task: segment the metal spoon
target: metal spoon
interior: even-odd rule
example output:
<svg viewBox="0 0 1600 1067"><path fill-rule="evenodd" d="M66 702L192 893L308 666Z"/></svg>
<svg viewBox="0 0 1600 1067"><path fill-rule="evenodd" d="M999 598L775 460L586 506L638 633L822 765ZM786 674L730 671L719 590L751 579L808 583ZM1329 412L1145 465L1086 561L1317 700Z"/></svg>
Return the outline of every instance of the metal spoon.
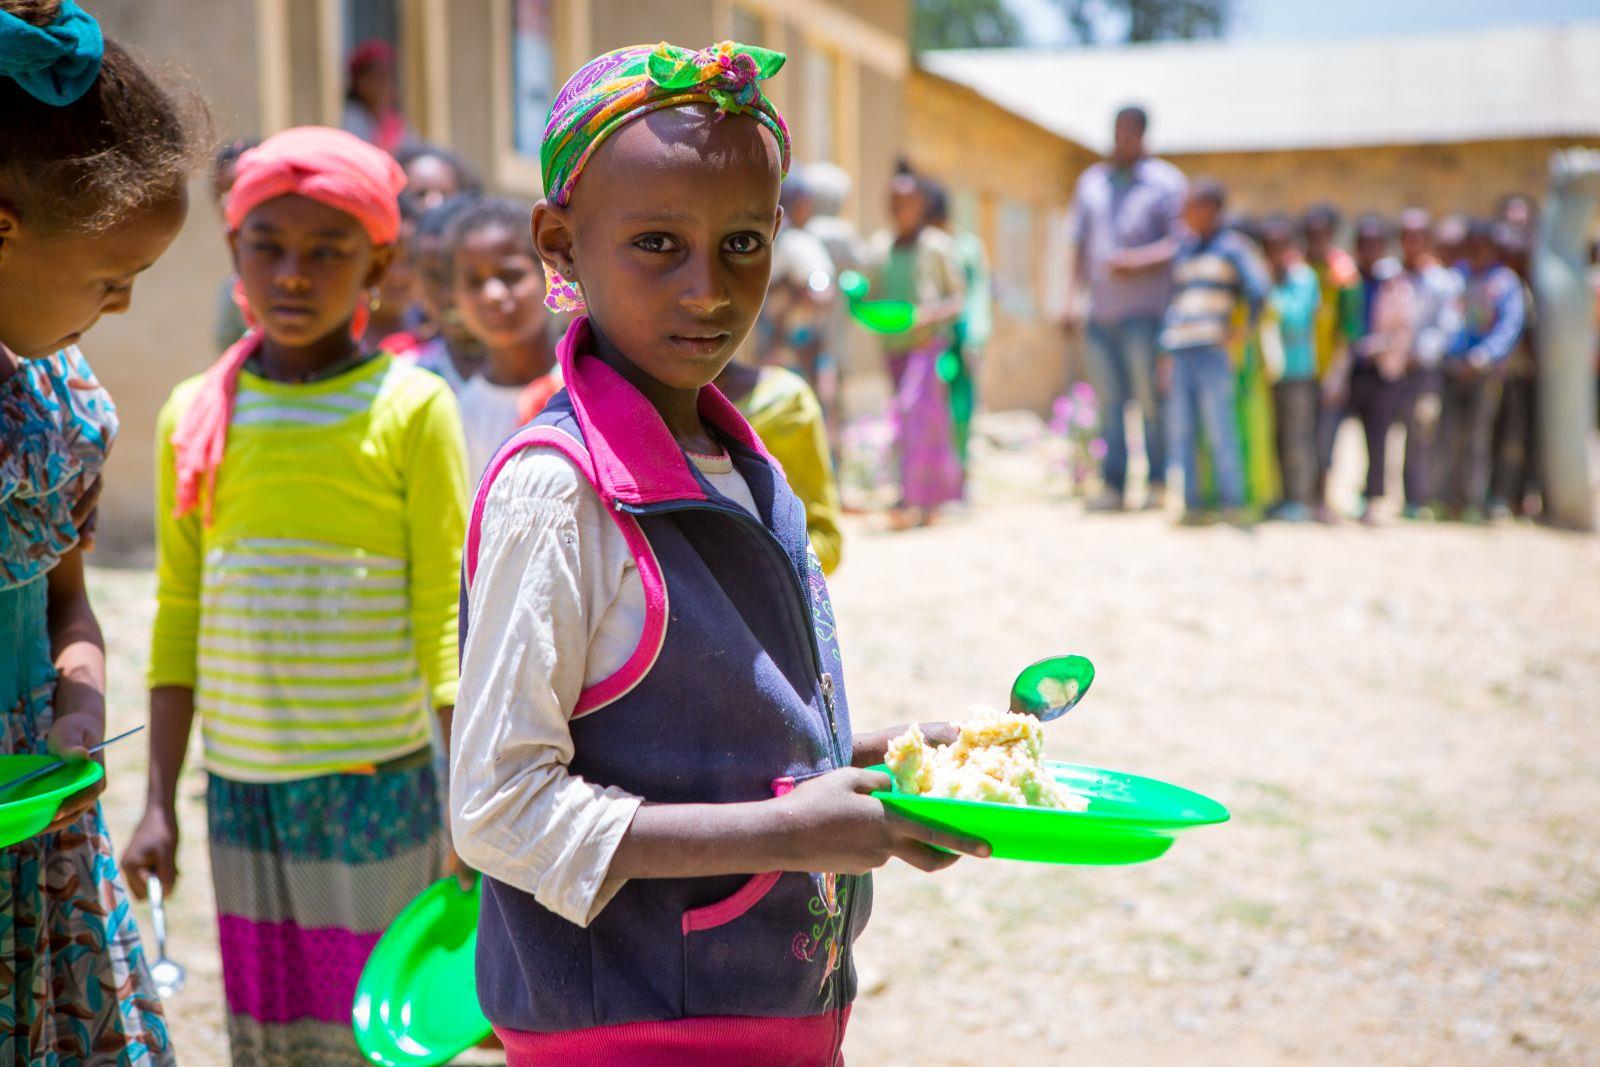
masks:
<svg viewBox="0 0 1600 1067"><path fill-rule="evenodd" d="M50 763L0 784L0 795L16 787L47 776L66 767L69 761L65 758L59 758ZM86 756L93 756L108 746L142 730L144 725L140 725L87 749Z"/></svg>
<svg viewBox="0 0 1600 1067"><path fill-rule="evenodd" d="M185 987L186 971L182 965L168 958L166 954L166 926L163 902L163 889L160 880L151 871L148 883L148 895L159 956L150 968L150 974L159 997L164 1000L177 994Z"/></svg>
<svg viewBox="0 0 1600 1067"><path fill-rule="evenodd" d="M1064 715L1080 701L1092 684L1095 674L1094 665L1086 658L1075 654L1043 659L1025 668L1017 677L1012 686L1009 707L1012 712L1030 714L1043 721L1051 721Z"/></svg>

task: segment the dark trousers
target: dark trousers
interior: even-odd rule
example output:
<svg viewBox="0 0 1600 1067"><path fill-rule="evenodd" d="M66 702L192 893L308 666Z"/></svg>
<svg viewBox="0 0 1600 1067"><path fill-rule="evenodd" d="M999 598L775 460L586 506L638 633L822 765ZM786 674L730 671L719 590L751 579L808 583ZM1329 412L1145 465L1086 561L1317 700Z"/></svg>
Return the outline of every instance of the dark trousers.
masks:
<svg viewBox="0 0 1600 1067"><path fill-rule="evenodd" d="M1089 322L1087 333L1087 352L1091 374L1098 393L1101 432L1106 444L1106 454L1101 466L1106 486L1120 495L1125 491L1128 454L1124 417L1126 404L1136 401L1142 413L1149 486L1165 486L1167 471L1166 399L1156 385L1160 320L1154 316L1132 316L1112 322Z"/></svg>
<svg viewBox="0 0 1600 1067"><path fill-rule="evenodd" d="M1435 453L1441 419L1443 375L1437 368L1413 368L1402 381L1403 417L1406 433L1403 480L1406 504L1415 507L1426 506L1438 498L1438 484Z"/></svg>
<svg viewBox="0 0 1600 1067"><path fill-rule="evenodd" d="M1447 374L1443 385L1441 422L1439 438L1440 492L1445 505L1452 510L1486 507L1489 487L1492 435L1502 389L1501 376L1491 373Z"/></svg>
<svg viewBox="0 0 1600 1067"><path fill-rule="evenodd" d="M1505 502L1518 514L1522 514L1528 494L1538 490L1537 381L1532 375L1515 374L1506 378L1493 431L1493 473L1491 479L1491 495L1497 501Z"/></svg>
<svg viewBox="0 0 1600 1067"><path fill-rule="evenodd" d="M1368 459L1364 495L1367 500L1376 500L1384 496L1387 443L1388 432L1398 413L1401 390L1399 382L1386 380L1370 362L1356 364L1351 373L1346 415L1357 417L1362 423ZM1331 461L1331 439L1327 446Z"/></svg>
<svg viewBox="0 0 1600 1067"><path fill-rule="evenodd" d="M1310 506L1316 503L1320 469L1318 442L1318 419L1321 388L1315 379L1280 381L1274 385L1277 448L1283 483L1285 501Z"/></svg>

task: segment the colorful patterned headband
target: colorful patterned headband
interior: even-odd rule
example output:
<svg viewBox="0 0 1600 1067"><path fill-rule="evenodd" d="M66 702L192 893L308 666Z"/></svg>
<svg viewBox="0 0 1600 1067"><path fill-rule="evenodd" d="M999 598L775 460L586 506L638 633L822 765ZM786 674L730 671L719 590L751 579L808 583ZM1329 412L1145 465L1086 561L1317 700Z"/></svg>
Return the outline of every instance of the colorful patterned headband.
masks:
<svg viewBox="0 0 1600 1067"><path fill-rule="evenodd" d="M787 173L790 160L790 136L782 115L760 90L759 82L776 74L787 58L782 53L726 41L698 52L662 42L655 46L637 45L615 50L590 61L565 84L554 103L541 146L541 164L545 193L554 204L565 205L581 171L601 143L617 129L653 111L686 104L710 103L723 113L747 114L772 132L780 149L782 172ZM547 267L546 305L555 311L580 311L584 305L578 288Z"/></svg>

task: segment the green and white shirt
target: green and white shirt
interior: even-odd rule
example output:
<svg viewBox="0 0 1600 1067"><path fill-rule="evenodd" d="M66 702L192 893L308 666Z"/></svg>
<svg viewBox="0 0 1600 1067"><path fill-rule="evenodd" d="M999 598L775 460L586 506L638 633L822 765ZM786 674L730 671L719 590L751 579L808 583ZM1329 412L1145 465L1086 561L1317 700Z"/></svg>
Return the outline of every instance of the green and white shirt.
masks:
<svg viewBox="0 0 1600 1067"><path fill-rule="evenodd" d="M173 516L175 473L171 434L199 384L196 378L177 386L158 424L158 586L149 685L193 687L209 771L239 781L272 782L357 770L418 750L430 742L430 708L454 703L457 677L457 586L468 489L462 429L454 400L443 380L384 355L321 382L288 385L242 371L209 527L197 509L180 519Z"/></svg>

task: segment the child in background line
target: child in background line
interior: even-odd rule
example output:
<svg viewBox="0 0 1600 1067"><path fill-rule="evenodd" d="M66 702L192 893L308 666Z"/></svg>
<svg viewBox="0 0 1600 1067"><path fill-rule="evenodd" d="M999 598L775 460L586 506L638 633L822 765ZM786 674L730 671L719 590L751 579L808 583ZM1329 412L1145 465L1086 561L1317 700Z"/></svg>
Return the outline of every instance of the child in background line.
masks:
<svg viewBox="0 0 1600 1067"><path fill-rule="evenodd" d="M1316 428L1320 391L1316 376L1314 337L1320 301L1319 279L1294 246L1293 226L1287 217L1279 215L1266 218L1260 226L1261 242L1272 279L1260 336L1264 358L1275 381L1273 386L1277 449L1283 485L1283 500L1272 512L1273 518L1300 523L1313 517L1318 470Z"/></svg>
<svg viewBox="0 0 1600 1067"><path fill-rule="evenodd" d="M1503 263L1521 279L1525 326L1506 361L1502 396L1493 432L1493 463L1489 511L1490 518L1519 517L1540 511L1539 491L1538 370L1536 341L1537 307L1532 294L1529 258L1532 236L1532 219L1526 219L1523 223L1501 222L1494 227L1495 240ZM1504 199L1501 212L1532 211L1525 197L1513 195Z"/></svg>
<svg viewBox="0 0 1600 1067"><path fill-rule="evenodd" d="M395 48L389 41L379 38L364 40L351 49L347 59L346 94L341 124L344 129L389 153L394 153L417 142L416 135L400 111Z"/></svg>
<svg viewBox="0 0 1600 1067"><path fill-rule="evenodd" d="M1443 408L1439 442L1440 486L1446 518L1478 522L1485 518L1490 486L1492 430L1499 404L1506 364L1524 329L1525 311L1522 280L1502 262L1491 223L1479 220L1470 224L1465 249L1466 282L1462 331L1442 364L1444 371Z"/></svg>
<svg viewBox="0 0 1600 1067"><path fill-rule="evenodd" d="M824 573L831 574L841 560L843 535L839 525L840 502L821 405L817 396L799 374L778 366L751 367L736 360L730 362L714 383L733 402L780 466L789 485L805 507L808 536Z"/></svg>
<svg viewBox="0 0 1600 1067"><path fill-rule="evenodd" d="M0 753L83 758L105 735L106 656L102 636L85 588L83 553L89 550L100 474L118 427L115 411L76 344L101 316L128 311L136 278L172 244L187 214L187 179L202 161L204 136L194 104L170 93L75 4L0 1L0 318ZM67 798L44 832L0 850L0 1063L70 1067L102 1063L170 1065L175 1062L167 1022L150 977L98 798L102 783Z"/></svg>
<svg viewBox="0 0 1600 1067"><path fill-rule="evenodd" d="M983 844L892 817L869 793L890 779L855 768L881 760L888 734L852 738L827 587L809 549L801 507L739 413L712 384L752 327L766 290L789 134L758 82L778 70L782 55L726 42L698 53L664 44L619 49L585 65L557 95L541 151L546 198L533 211L534 240L550 277L549 303L579 311L558 350L566 385L536 421L502 448L479 487L466 555L464 602L469 609L451 785L452 829L464 859L485 874L478 944L478 1000L507 1047L509 1065L677 1062L709 1066L837 1064L854 989L851 946L868 916L869 870L896 856L931 871L956 861L929 842L983 855Z"/></svg>
<svg viewBox="0 0 1600 1067"><path fill-rule="evenodd" d="M1237 302L1232 315L1229 355L1235 369L1234 408L1240 451L1244 504L1248 515L1262 514L1281 499L1282 481L1277 452L1272 385L1264 357L1260 317L1252 326L1246 302ZM1230 219L1224 224L1243 238L1243 246L1252 258L1255 275L1268 280L1269 269L1262 251L1258 220L1244 215ZM1202 454L1202 485L1210 471Z"/></svg>
<svg viewBox="0 0 1600 1067"><path fill-rule="evenodd" d="M955 229L950 218L948 196L943 188L935 185L930 192L929 224L950 236L955 259L964 280L965 292L962 313L953 326L954 348L941 359L940 372L947 385L952 412L954 444L964 475L968 474L971 424L977 409L979 380L981 376L983 353L993 330L993 295L986 249L977 234Z"/></svg>
<svg viewBox="0 0 1600 1067"><path fill-rule="evenodd" d="M398 150L394 155L408 178L405 193L417 201L421 213L429 212L450 198L460 195L477 196L482 193L482 184L465 160L450 150L431 144L419 144Z"/></svg>
<svg viewBox="0 0 1600 1067"><path fill-rule="evenodd" d="M938 372L939 359L953 344L953 326L965 306L965 284L950 236L928 224L928 186L907 171L892 178L889 192L891 228L874 236L868 273L875 298L909 302L917 307L915 330L883 337L893 388L893 420L901 477L900 498L892 520L897 527L931 524L942 505L962 499L965 481L957 454L947 385Z"/></svg>
<svg viewBox="0 0 1600 1067"><path fill-rule="evenodd" d="M397 198L404 177L391 157L341 130L302 126L276 135L242 157L228 211L235 261L256 326L205 374L177 386L158 421L157 610L152 637L150 770L147 807L122 862L139 897L152 869L169 891L176 877L177 788L194 718L201 719L207 785L208 831L233 1061L327 1067L362 1063L349 1023L356 980L375 941L400 909L439 875L447 857L430 756L430 713L437 712L446 736L456 682L456 584L466 496L464 446L455 403L439 378L359 347L366 292L380 280L399 230Z"/></svg>
<svg viewBox="0 0 1600 1067"><path fill-rule="evenodd" d="M1361 423L1367 451L1367 471L1357 517L1366 524L1376 522L1375 503L1384 496L1387 467L1387 442L1390 428L1402 413L1403 390L1402 383L1412 346L1417 303L1414 288L1397 261L1387 254L1392 236L1389 222L1371 213L1357 220L1355 227L1355 258L1360 277L1362 308L1361 329L1350 344L1343 418L1356 417Z"/></svg>
<svg viewBox="0 0 1600 1067"><path fill-rule="evenodd" d="M754 332L760 351L760 362L794 369L820 395L829 392L836 383L836 368L823 363L826 340L826 325L838 295L836 269L823 241L803 227L811 212L810 193L799 174L785 178L779 200L785 215L772 249L772 273L766 301Z"/></svg>
<svg viewBox="0 0 1600 1067"><path fill-rule="evenodd" d="M416 229L414 259L417 278L417 294L424 321L423 332L433 330L417 348L416 365L443 378L453 393L458 394L464 383L476 375L482 367L484 355L481 345L465 328L454 298L453 256L447 244L447 231L454 218L477 202L478 196L460 195L445 201L422 216Z"/></svg>
<svg viewBox="0 0 1600 1067"><path fill-rule="evenodd" d="M1331 469L1334 445L1346 401L1348 378L1348 347L1352 338L1360 335L1362 314L1360 277L1353 258L1335 243L1340 223L1338 210L1326 204L1309 208L1301 220L1306 262L1318 276L1319 302L1314 331L1315 378L1321 385L1317 420L1318 468L1313 510L1318 521L1330 521L1333 516L1326 503L1327 478Z"/></svg>
<svg viewBox="0 0 1600 1067"><path fill-rule="evenodd" d="M1244 504L1244 486L1235 409L1235 376L1227 349L1237 341L1232 324L1238 304L1245 305L1246 330L1254 328L1268 286L1245 239L1222 224L1226 190L1216 181L1201 178L1191 184L1182 214L1188 231L1173 262L1174 292L1163 324L1164 374L1171 384L1168 411L1169 453L1181 462L1185 477L1185 522L1204 522L1208 517L1201 490L1197 458L1197 432L1203 427L1220 505L1236 521Z"/></svg>
<svg viewBox="0 0 1600 1067"><path fill-rule="evenodd" d="M1415 316L1411 330L1412 340L1402 391L1402 416L1406 433L1403 473L1405 501L1401 515L1408 519L1425 518L1436 496L1434 448L1438 435L1441 406L1442 374L1438 366L1444 354L1453 346L1461 324L1462 279L1459 273L1440 264L1432 251L1432 231L1427 211L1415 207L1402 212L1400 219L1401 265L1415 295Z"/></svg>
<svg viewBox="0 0 1600 1067"><path fill-rule="evenodd" d="M544 279L541 263L531 241L528 206L506 199L482 199L455 216L445 238L453 258L453 301L466 331L479 342L485 353L482 370L457 391L466 436L470 478L480 478L497 449L517 428L537 415L562 384L549 337L549 317L542 306Z"/></svg>
<svg viewBox="0 0 1600 1067"><path fill-rule="evenodd" d="M421 342L417 334L422 322L422 315L416 303L417 277L415 266L415 233L420 214L417 202L405 192L399 196L400 231L393 245L393 257L381 281L371 291L367 326L362 339L363 346L372 351L382 351L408 362L414 362Z"/></svg>
<svg viewBox="0 0 1600 1067"><path fill-rule="evenodd" d="M218 353L223 352L241 337L247 328L242 311L235 296L235 280L231 274L220 285L217 295L213 327L213 341ZM213 157L211 172L211 185L214 205L220 216L225 217L225 204L227 195L235 181L235 169L238 158L245 151L260 143L256 138L237 138L220 146Z"/></svg>

